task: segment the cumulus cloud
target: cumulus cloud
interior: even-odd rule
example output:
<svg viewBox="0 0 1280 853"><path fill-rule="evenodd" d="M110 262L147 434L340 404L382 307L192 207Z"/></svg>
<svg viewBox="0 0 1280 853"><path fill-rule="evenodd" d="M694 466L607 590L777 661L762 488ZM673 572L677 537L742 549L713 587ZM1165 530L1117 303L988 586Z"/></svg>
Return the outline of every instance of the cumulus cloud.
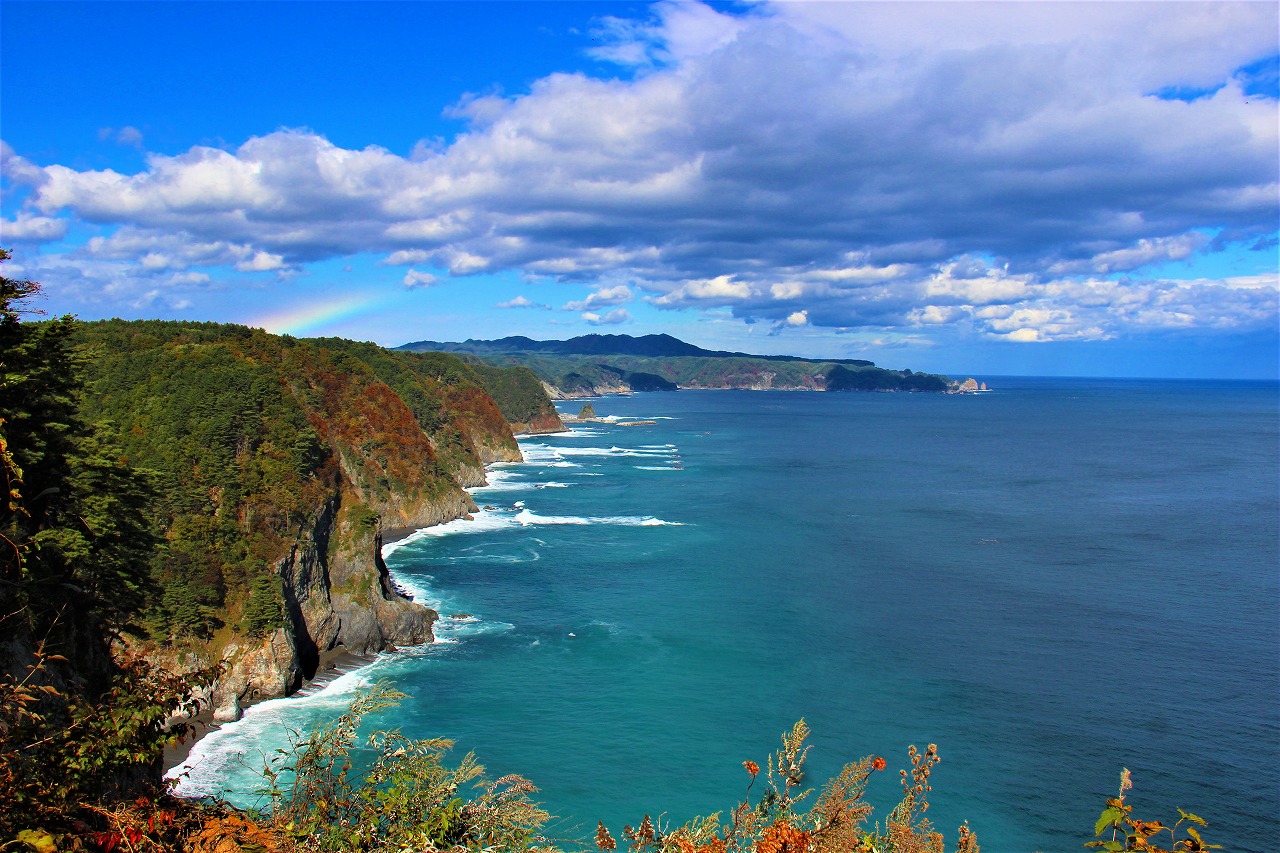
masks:
<svg viewBox="0 0 1280 853"><path fill-rule="evenodd" d="M431 259L431 254L423 250L399 250L394 252L379 262L381 265L399 265L406 266L426 262Z"/></svg>
<svg viewBox="0 0 1280 853"><path fill-rule="evenodd" d="M663 295L652 299L653 304L663 307L685 307L698 304L728 304L751 297L753 293L753 287L745 281L737 280L727 274L710 279L688 281L672 289Z"/></svg>
<svg viewBox="0 0 1280 853"><path fill-rule="evenodd" d="M257 249L251 244L216 240L203 240L183 232L167 232L126 227L119 229L107 236L94 236L81 245L74 254L80 257L101 260L134 261L145 269L185 270L195 266L230 266L240 272L282 271L288 267L281 255Z"/></svg>
<svg viewBox="0 0 1280 853"><path fill-rule="evenodd" d="M403 282L406 287L410 289L424 288L431 287L439 283L439 278L433 274L410 269L403 278Z"/></svg>
<svg viewBox="0 0 1280 853"><path fill-rule="evenodd" d="M1087 259L1052 264L1047 271L1055 275L1078 273L1097 273L1126 272L1154 263L1185 260L1210 243L1210 237L1203 233L1194 232L1170 237L1137 240L1132 246L1101 252Z"/></svg>
<svg viewBox="0 0 1280 853"><path fill-rule="evenodd" d="M469 96L451 111L471 124L455 141L421 146L408 159L376 146L347 150L308 130L277 130L229 150L198 146L174 156L152 155L138 174L31 163L3 147L5 179L27 192L32 219L72 216L129 234L136 261L178 271L199 255L242 269L275 269L372 250L394 266L429 265L457 277L509 269L574 283L626 280L659 308L729 308L738 317L784 323L801 311L810 325L840 328L968 324L976 334L1038 340L1120 334L1149 324L1253 324L1275 302L1273 285L1252 291L1224 282L1178 284L1143 279L1143 268L1194 257L1217 236L1244 246L1272 239L1278 215L1277 105L1239 70L1279 51L1274 3L1100 4L763 4L733 14L690 2L657 4L647 19L602 19L596 55L632 71L615 80L555 73L534 82L527 94ZM598 314L621 290L607 285L565 306L594 322L623 322L626 311ZM1032 313L985 316L987 307ZM1190 86L1204 97L1173 97Z"/></svg>
<svg viewBox="0 0 1280 853"><path fill-rule="evenodd" d="M599 288L588 295L584 300L570 301L563 306L563 310L572 311L582 311L596 308L622 304L631 300L633 296L631 289L625 285L617 285L619 286Z"/></svg>
<svg viewBox="0 0 1280 853"><path fill-rule="evenodd" d="M264 251L257 251L250 257L234 265L237 271L246 272L253 272L272 271L284 269L286 265L281 255L271 253Z"/></svg>
<svg viewBox="0 0 1280 853"><path fill-rule="evenodd" d="M535 302L522 295L519 295L510 300L498 303L496 307L503 308L535 308L541 310L550 310L550 306Z"/></svg>
<svg viewBox="0 0 1280 853"><path fill-rule="evenodd" d="M16 242L47 242L60 239L66 235L68 224L64 219L33 215L25 211L20 211L13 220L0 220L0 240Z"/></svg>
<svg viewBox="0 0 1280 853"><path fill-rule="evenodd" d="M590 325L614 325L624 323L630 319L630 313L625 309L616 309L603 315L593 312L587 312L582 314L582 318Z"/></svg>
<svg viewBox="0 0 1280 853"><path fill-rule="evenodd" d="M201 271L178 269L169 264L153 262L145 266L132 259L94 257L83 251L40 254L22 252L6 265L5 275L41 281L46 293L55 291L82 306L97 306L101 313L158 306L179 311L194 304L188 295L215 285L211 276Z"/></svg>

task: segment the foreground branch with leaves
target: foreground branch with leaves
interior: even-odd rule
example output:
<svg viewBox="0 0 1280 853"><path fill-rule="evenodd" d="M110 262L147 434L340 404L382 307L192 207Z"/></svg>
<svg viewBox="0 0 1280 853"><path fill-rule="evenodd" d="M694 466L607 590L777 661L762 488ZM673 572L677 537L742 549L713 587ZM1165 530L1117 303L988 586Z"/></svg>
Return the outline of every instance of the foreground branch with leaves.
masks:
<svg viewBox="0 0 1280 853"><path fill-rule="evenodd" d="M269 807L262 817L293 850L404 851L456 850L549 851L554 847L538 831L550 816L529 798L538 789L524 778L509 774L491 782L471 752L454 768L442 760L454 743L441 739L410 739L395 731L376 731L363 741L373 752L372 764L357 772L353 755L359 741L357 733L364 716L397 705L405 695L380 682L356 698L345 714L313 731L283 763L264 762Z"/></svg>
<svg viewBox="0 0 1280 853"><path fill-rule="evenodd" d="M471 752L454 767L445 762L450 740L408 738L396 731L376 731L362 738L358 734L365 717L398 704L405 696L382 683L356 697L346 712L263 764L265 806L246 813L221 803L202 804L177 799L160 791L124 801L103 797L88 803L55 798L27 814L31 822L24 826L8 823L0 851L146 851L150 853L320 853L326 851L385 853L552 853L583 848L581 841L553 841L542 833L550 815L530 797L537 789L522 777L510 775L490 781ZM720 812L669 829L646 814L637 827L626 826L622 833L632 853L945 853L945 840L927 818L932 775L941 760L936 745L909 749L909 767L900 771L902 795L882 822L872 822L873 807L863 799L871 775L886 768L885 758L867 757L851 763L824 785L809 809L803 809L815 792L805 786L808 728L802 720L782 736L782 746L761 765L744 760L748 792L722 822ZM1203 817L1180 810L1181 820L1170 826L1136 818L1124 797L1132 782L1125 770L1119 796L1108 800L1088 848L1153 853L1190 853L1221 848L1202 839ZM978 838L966 823L957 829L955 852L979 853ZM602 822L596 830L595 845L602 853L616 852L618 844ZM77 755L89 755L100 731L90 728ZM10 791L19 791L24 780L10 774L3 782ZM19 699L8 710L31 707L36 700ZM751 792L762 779L762 791L753 801Z"/></svg>
<svg viewBox="0 0 1280 853"><path fill-rule="evenodd" d="M729 812L728 823L722 826L719 813L696 819L676 829L662 830L646 813L638 828L626 827L622 833L633 853L942 853L945 841L924 815L928 809L929 777L940 760L936 745L930 744L923 753L910 747L910 770L901 770L902 798L890 812L883 825L867 825L874 808L863 799L870 776L888 766L884 758L870 756L849 764L823 787L814 805L806 812L799 808L814 792L804 787L804 764L810 747L805 745L810 732L803 719L782 736L782 748L766 759L764 791L754 803L749 796L762 769L755 761L742 762L750 779L745 798ZM957 853L979 853L977 839L965 823L958 832ZM616 850L616 843L602 823L597 827L596 846L604 853Z"/></svg>

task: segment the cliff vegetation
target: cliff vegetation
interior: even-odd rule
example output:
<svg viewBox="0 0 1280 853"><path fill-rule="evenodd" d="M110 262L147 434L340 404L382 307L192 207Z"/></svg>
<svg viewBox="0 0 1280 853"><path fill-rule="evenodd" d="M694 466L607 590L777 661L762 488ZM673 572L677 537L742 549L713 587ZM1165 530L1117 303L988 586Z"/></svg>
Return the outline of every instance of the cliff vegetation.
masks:
<svg viewBox="0 0 1280 853"><path fill-rule="evenodd" d="M371 344L334 339L298 340L236 325L111 321L65 324L67 339L84 379L78 412L98 432L118 435L119 456L146 475L156 492L147 507L162 543L148 561L156 594L139 612L143 648L183 667L228 664L209 701L234 717L237 704L257 696L286 694L315 673L322 653L337 647L359 653L429 639L433 614L397 595L377 557L383 529L424 526L462 516L474 507L462 487L483 484L485 463L520 459L510 427L474 369L455 357L442 354L393 353Z"/></svg>

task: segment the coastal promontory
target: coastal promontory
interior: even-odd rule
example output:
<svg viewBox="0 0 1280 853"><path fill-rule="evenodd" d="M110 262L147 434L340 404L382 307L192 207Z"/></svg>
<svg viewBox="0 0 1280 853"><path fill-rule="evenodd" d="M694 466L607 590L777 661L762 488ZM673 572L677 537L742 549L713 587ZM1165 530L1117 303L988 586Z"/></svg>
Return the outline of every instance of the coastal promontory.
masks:
<svg viewBox="0 0 1280 853"><path fill-rule="evenodd" d="M217 665L221 672L198 692L203 704L230 719L249 701L290 693L318 672L322 657L337 650L362 654L431 640L435 613L396 590L379 555L387 530L430 526L464 516L476 508L464 488L484 484L486 464L521 459L513 432L564 429L540 383L528 371L469 364L448 354L393 352L374 345L336 339L300 340L241 326L206 323L59 321L54 328L62 335L84 381L67 391L84 426L117 445L110 452L130 469L155 547L148 550L131 629L116 644L175 670L189 672ZM39 638L19 636L5 646L5 670L18 671Z"/></svg>
<svg viewBox="0 0 1280 853"><path fill-rule="evenodd" d="M947 377L905 370L889 370L862 359L814 359L706 350L665 334L639 336L590 334L565 340L538 341L519 336L490 340L469 339L463 342L420 341L403 345L399 350L452 352L496 366L527 368L537 376L552 397L562 399L621 393L686 389L719 390L906 391L944 392L949 388Z"/></svg>

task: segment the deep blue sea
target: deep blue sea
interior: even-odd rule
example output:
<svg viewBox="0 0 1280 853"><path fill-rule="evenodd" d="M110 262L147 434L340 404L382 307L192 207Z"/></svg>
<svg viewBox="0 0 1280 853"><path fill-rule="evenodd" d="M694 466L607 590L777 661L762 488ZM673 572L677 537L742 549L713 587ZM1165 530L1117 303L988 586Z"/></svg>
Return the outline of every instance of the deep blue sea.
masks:
<svg viewBox="0 0 1280 853"><path fill-rule="evenodd" d="M1280 387L1275 383L1006 378L983 396L682 391L595 400L598 415L658 419L649 426L592 425L569 434L522 439L526 463L494 468L491 486L474 492L482 512L387 548L392 574L443 613L438 644L391 655L309 696L265 703L199 743L183 791L252 803L262 754L286 743L286 732L332 716L362 682L388 677L413 698L374 724L458 741L458 754L474 749L492 775L520 772L538 784L558 838L587 840L599 819L616 830L650 812L672 824L735 805L745 790L744 759L763 763L783 731L803 716L813 731L808 776L816 787L848 761L873 753L890 761L869 790L881 818L893 804L908 745L940 745L930 816L953 846L956 825L967 818L987 853L1080 850L1125 766L1133 772L1136 814L1172 823L1179 805L1210 820L1205 837L1234 851L1274 853L1280 805Z"/></svg>

